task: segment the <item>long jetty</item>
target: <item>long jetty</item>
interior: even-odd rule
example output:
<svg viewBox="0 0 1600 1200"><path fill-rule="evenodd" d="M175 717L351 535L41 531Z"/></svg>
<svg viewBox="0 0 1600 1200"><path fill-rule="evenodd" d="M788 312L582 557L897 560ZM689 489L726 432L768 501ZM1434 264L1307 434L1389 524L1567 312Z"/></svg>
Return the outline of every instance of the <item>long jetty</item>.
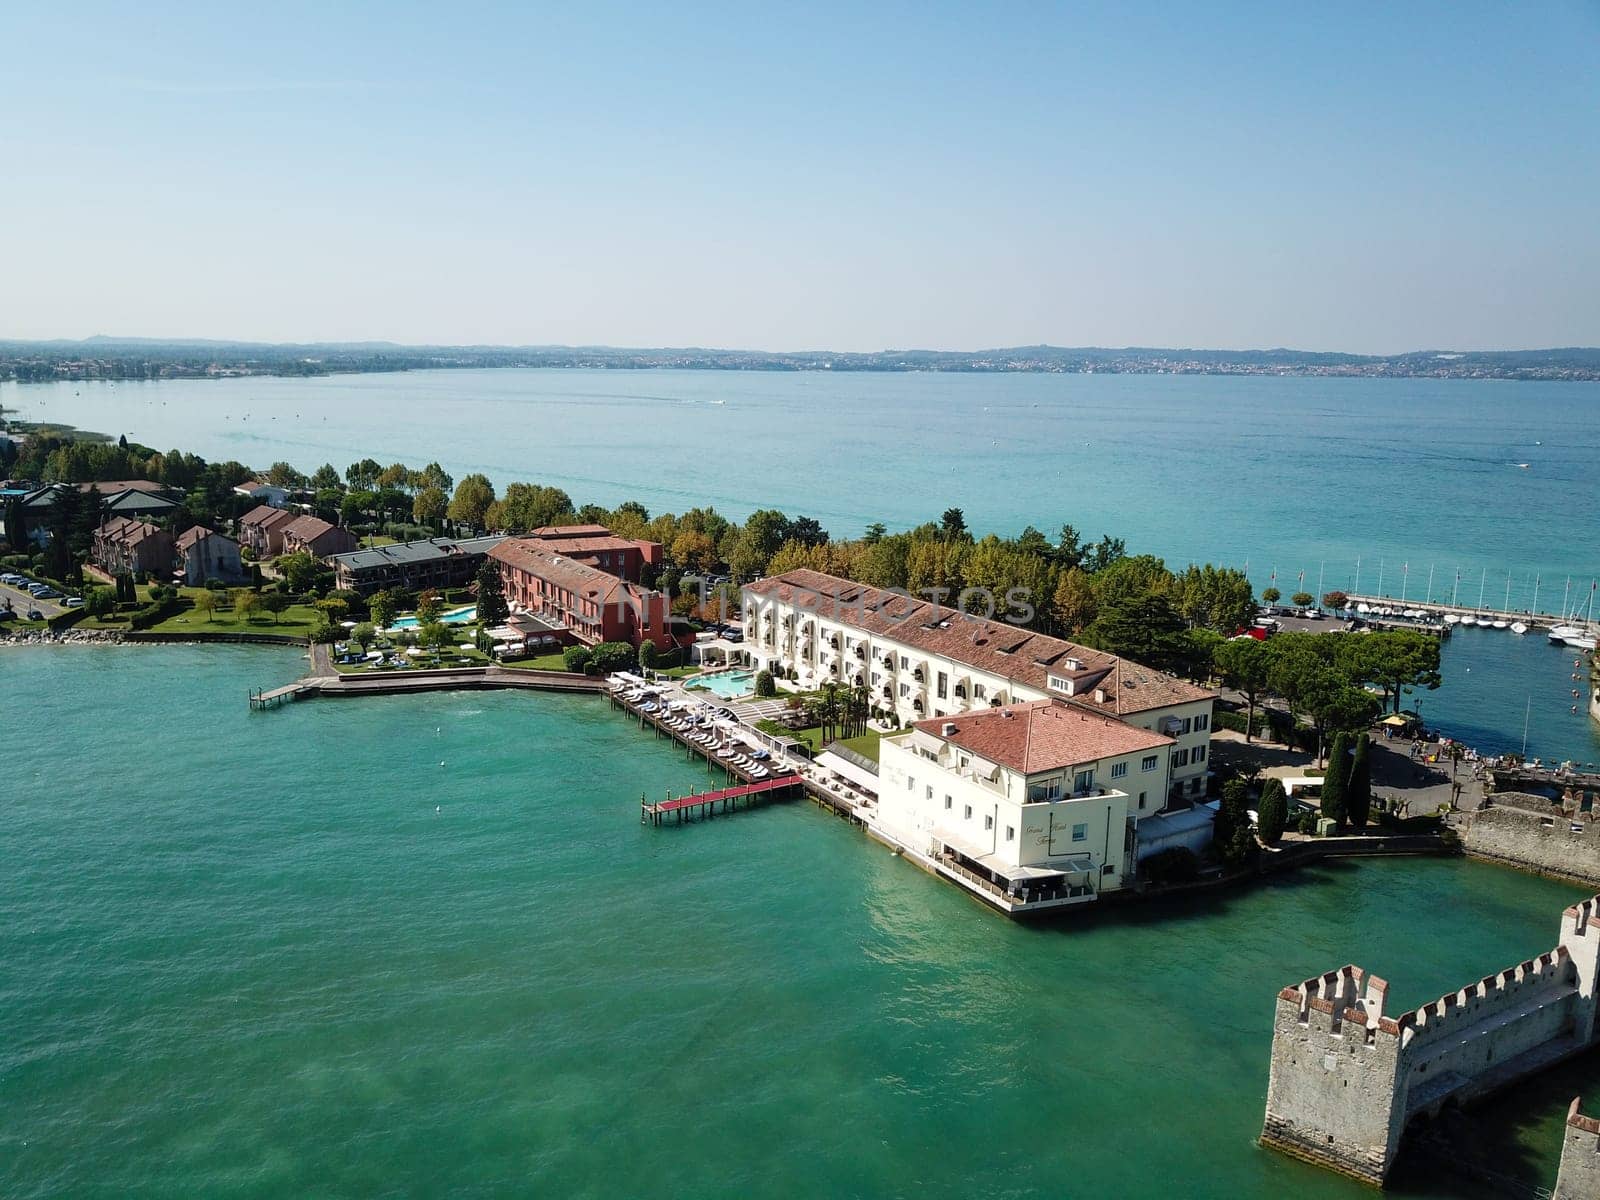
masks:
<svg viewBox="0 0 1600 1200"><path fill-rule="evenodd" d="M309 676L286 686L267 691L252 689L249 694L250 708L257 710L271 709L289 700L316 697L335 698L405 694L436 691L512 689L591 693L605 690L604 681L592 677L562 672L547 672L490 666L415 670L394 673L351 675L329 674Z"/></svg>
<svg viewBox="0 0 1600 1200"><path fill-rule="evenodd" d="M641 799L641 822L662 825L667 818L675 816L680 823L696 816L705 817L735 811L742 800L746 807L751 807L760 799L791 792L803 786L803 777L795 773L779 776L702 793L694 793L657 802Z"/></svg>
<svg viewBox="0 0 1600 1200"><path fill-rule="evenodd" d="M1420 611L1441 622L1446 615L1454 615L1460 618L1484 617L1490 620L1503 620L1509 624L1521 621L1533 628L1547 628L1559 624L1572 624L1586 627L1591 633L1600 629L1600 622L1584 621L1578 618L1563 618L1554 614L1497 608L1383 595L1348 593L1348 609L1354 609L1357 604L1365 603L1370 607L1400 608Z"/></svg>

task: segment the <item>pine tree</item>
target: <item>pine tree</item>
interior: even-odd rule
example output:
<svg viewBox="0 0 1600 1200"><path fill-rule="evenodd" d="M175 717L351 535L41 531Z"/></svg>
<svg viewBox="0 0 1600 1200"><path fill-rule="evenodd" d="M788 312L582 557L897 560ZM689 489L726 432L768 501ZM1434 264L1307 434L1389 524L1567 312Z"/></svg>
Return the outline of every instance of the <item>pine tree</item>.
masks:
<svg viewBox="0 0 1600 1200"><path fill-rule="evenodd" d="M1369 758L1369 737L1364 731L1357 739L1351 764L1346 802L1350 823L1361 829L1367 825L1371 806L1371 784Z"/></svg>
<svg viewBox="0 0 1600 1200"><path fill-rule="evenodd" d="M1269 778L1263 787L1261 798L1258 805L1258 831L1262 842L1269 846L1277 845L1287 824L1288 811L1287 798L1281 781L1276 778Z"/></svg>
<svg viewBox="0 0 1600 1200"><path fill-rule="evenodd" d="M1335 734L1329 753L1321 794L1321 812L1323 817L1330 819L1342 826L1348 817L1348 784L1350 768L1350 758L1348 737L1344 732Z"/></svg>

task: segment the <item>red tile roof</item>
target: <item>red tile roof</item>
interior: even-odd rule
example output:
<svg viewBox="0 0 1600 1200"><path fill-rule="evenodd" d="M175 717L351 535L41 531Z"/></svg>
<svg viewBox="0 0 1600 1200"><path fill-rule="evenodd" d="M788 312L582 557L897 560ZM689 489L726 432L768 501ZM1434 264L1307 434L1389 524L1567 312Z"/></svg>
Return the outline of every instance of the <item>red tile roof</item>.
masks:
<svg viewBox="0 0 1600 1200"><path fill-rule="evenodd" d="M128 491L137 491L146 493L159 494L166 491L163 485L149 480L123 480L121 481L101 481L79 484L79 490L85 492L94 491L107 496L119 494Z"/></svg>
<svg viewBox="0 0 1600 1200"><path fill-rule="evenodd" d="M576 524L563 526L545 526L530 530L527 536L550 540L597 536L611 536L609 527L597 524Z"/></svg>
<svg viewBox="0 0 1600 1200"><path fill-rule="evenodd" d="M313 542L337 527L331 523L310 514L295 517L289 524L283 526L282 532L285 537L292 537L305 542Z"/></svg>
<svg viewBox="0 0 1600 1200"><path fill-rule="evenodd" d="M175 544L180 551L185 551L203 539L214 536L221 536L211 529L198 525L192 527L177 537Z"/></svg>
<svg viewBox="0 0 1600 1200"><path fill-rule="evenodd" d="M1073 682L1072 703L1119 716L1184 703L1211 699L1214 694L1189 682L1126 659L1013 625L968 614L953 608L806 569L800 569L745 585L749 592L808 608L820 616L873 635L887 637L918 649L1046 693L1050 674L1069 679ZM1104 691L1104 700L1095 698L1097 690Z"/></svg>
<svg viewBox="0 0 1600 1200"><path fill-rule="evenodd" d="M916 722L914 727L985 759L1026 775L1092 763L1108 758L1169 747L1173 739L1070 704L1047 699L947 718L937 718Z"/></svg>
<svg viewBox="0 0 1600 1200"><path fill-rule="evenodd" d="M149 537L162 533L156 525L130 518L114 518L100 525L97 531L98 535L107 540L133 546Z"/></svg>
<svg viewBox="0 0 1600 1200"><path fill-rule="evenodd" d="M240 526L257 526L264 529L270 529L284 521L292 520L295 515L288 511L262 504L254 508L240 518Z"/></svg>
<svg viewBox="0 0 1600 1200"><path fill-rule="evenodd" d="M489 557L602 604L612 603L625 594L647 594L646 590L635 586L617 576L566 556L547 543L531 537L507 537L488 552Z"/></svg>

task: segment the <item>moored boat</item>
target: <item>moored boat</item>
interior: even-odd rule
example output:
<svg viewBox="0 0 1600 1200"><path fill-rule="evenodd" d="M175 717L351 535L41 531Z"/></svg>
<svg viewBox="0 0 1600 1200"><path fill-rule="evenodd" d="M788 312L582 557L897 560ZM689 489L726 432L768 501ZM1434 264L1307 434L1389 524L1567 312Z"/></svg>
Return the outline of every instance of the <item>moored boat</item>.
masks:
<svg viewBox="0 0 1600 1200"><path fill-rule="evenodd" d="M1519 621L1514 623L1510 627L1511 631L1519 635L1523 635L1528 632L1529 626L1525 623Z"/></svg>

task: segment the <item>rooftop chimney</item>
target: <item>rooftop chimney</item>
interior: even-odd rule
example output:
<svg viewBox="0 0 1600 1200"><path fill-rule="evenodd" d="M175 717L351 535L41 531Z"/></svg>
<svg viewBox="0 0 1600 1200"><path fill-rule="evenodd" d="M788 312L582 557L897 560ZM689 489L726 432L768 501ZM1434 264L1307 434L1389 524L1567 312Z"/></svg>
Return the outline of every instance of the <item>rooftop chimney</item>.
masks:
<svg viewBox="0 0 1600 1200"><path fill-rule="evenodd" d="M941 727L941 732L943 736L948 737L953 736L957 731L957 725L953 722L945 722Z"/></svg>
<svg viewBox="0 0 1600 1200"><path fill-rule="evenodd" d="M1097 703L1105 703L1108 697L1105 689L1103 687L1094 689L1094 698Z"/></svg>

